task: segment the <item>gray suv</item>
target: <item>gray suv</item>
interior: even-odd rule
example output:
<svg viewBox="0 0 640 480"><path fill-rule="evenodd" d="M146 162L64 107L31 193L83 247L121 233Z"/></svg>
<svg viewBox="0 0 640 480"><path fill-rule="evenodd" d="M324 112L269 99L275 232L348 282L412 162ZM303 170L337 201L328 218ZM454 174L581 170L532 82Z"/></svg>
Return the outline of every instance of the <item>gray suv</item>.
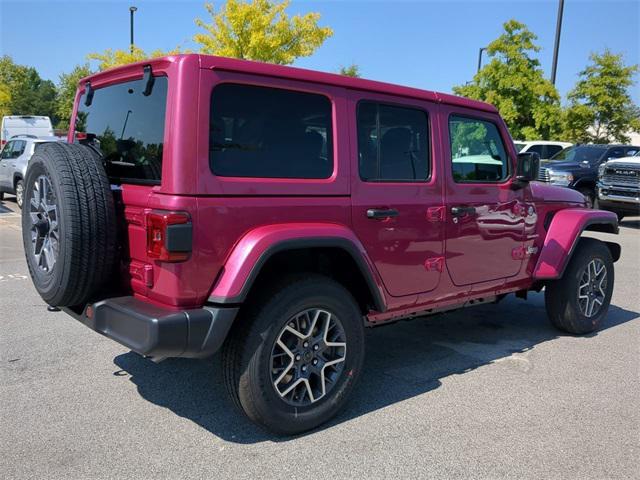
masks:
<svg viewBox="0 0 640 480"><path fill-rule="evenodd" d="M19 207L22 208L24 185L24 180L28 162L38 145L46 142L59 141L60 139L53 137L37 138L26 135L18 135L10 139L4 146L0 154L0 200L2 200L5 193L14 194Z"/></svg>

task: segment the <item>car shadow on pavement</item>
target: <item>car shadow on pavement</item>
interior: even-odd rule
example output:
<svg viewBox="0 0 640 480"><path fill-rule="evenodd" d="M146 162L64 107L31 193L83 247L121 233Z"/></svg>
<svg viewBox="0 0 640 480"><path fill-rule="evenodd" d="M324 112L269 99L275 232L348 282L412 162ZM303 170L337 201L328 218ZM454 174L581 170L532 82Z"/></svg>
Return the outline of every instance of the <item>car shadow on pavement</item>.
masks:
<svg viewBox="0 0 640 480"><path fill-rule="evenodd" d="M14 211L6 206L5 205L4 201L0 201L0 214L9 213L10 213Z"/></svg>
<svg viewBox="0 0 640 480"><path fill-rule="evenodd" d="M637 229L640 229L640 220L633 220L623 219L623 220L619 222L619 226L622 227Z"/></svg>
<svg viewBox="0 0 640 480"><path fill-rule="evenodd" d="M529 303L510 297L498 305L487 305L367 330L367 355L360 383L347 407L333 420L318 428L316 432L438 388L442 379L452 375L458 375L495 362L506 362L506 366L526 372L531 366L525 353L537 345L564 335L547 322L542 294L531 294ZM293 437L277 437L255 426L233 408L226 396L217 356L207 360L170 359L157 364L130 351L116 357L113 362L121 369L116 375L127 373L142 397L152 403L169 409L179 416L189 419L224 440L239 443L252 443L264 441L288 441ZM627 310L612 305L601 331L624 323L638 317L640 313Z"/></svg>

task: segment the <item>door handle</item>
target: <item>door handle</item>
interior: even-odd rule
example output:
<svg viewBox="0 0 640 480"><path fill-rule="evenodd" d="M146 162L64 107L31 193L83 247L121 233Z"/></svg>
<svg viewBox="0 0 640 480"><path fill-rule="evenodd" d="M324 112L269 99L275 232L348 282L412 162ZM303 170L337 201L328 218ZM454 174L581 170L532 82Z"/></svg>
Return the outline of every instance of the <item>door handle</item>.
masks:
<svg viewBox="0 0 640 480"><path fill-rule="evenodd" d="M453 206L455 207L451 207L451 214L456 217L460 216L469 215L475 215L476 211L475 207L467 206Z"/></svg>
<svg viewBox="0 0 640 480"><path fill-rule="evenodd" d="M368 219L383 219L398 216L399 212L395 209L368 209L366 213Z"/></svg>

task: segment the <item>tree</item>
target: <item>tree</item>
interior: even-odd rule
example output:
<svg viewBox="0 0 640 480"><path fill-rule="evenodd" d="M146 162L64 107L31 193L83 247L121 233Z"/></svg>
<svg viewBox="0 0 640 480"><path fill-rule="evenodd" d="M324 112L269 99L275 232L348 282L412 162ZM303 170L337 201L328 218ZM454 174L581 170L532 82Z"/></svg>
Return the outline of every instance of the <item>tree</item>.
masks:
<svg viewBox="0 0 640 480"><path fill-rule="evenodd" d="M633 103L628 89L634 85L633 75L638 71L638 65L625 66L622 55L606 50L602 54L592 53L590 57L591 62L579 75L579 79L573 90L568 93L569 104L566 113L566 137L574 142L607 143L617 142L626 143L631 140L626 133L640 129L640 109Z"/></svg>
<svg viewBox="0 0 640 480"><path fill-rule="evenodd" d="M361 76L360 70L359 66L355 64L352 64L348 66L341 66L339 72L339 74L346 76L357 78L360 78Z"/></svg>
<svg viewBox="0 0 640 480"><path fill-rule="evenodd" d="M5 83L0 83L0 117L6 116L11 114L11 95L9 86Z"/></svg>
<svg viewBox="0 0 640 480"><path fill-rule="evenodd" d="M136 46L132 46L134 48L125 50L119 49L108 49L101 53L92 53L87 56L87 60L94 60L98 61L98 69L101 71L111 68L150 59L170 55L180 54L182 50L178 47L169 51L164 51L157 49L148 53Z"/></svg>
<svg viewBox="0 0 640 480"><path fill-rule="evenodd" d="M544 77L539 61L532 56L541 49L534 43L537 38L524 24L512 19L504 24L504 33L487 46L487 55L492 60L480 70L469 84L454 87L454 93L467 97L488 102L496 106L509 128L514 138L531 139L545 139L556 138L562 130L562 112L560 104L560 97L554 85Z"/></svg>
<svg viewBox="0 0 640 480"><path fill-rule="evenodd" d="M196 25L207 31L194 35L194 41L200 44L201 53L287 65L293 63L296 58L309 56L334 33L330 27L320 27L318 24L320 13L310 13L290 17L285 13L290 1L274 2L267 0L254 0L247 2L240 0L227 0L217 14L212 4L204 4L211 17L211 23L206 23L202 20L196 18Z"/></svg>
<svg viewBox="0 0 640 480"><path fill-rule="evenodd" d="M42 79L34 68L15 64L9 56L0 57L0 85L9 90L9 98L5 100L5 109L14 115L43 115L51 117L52 122L56 122L55 109L55 98L56 94L55 85L51 81Z"/></svg>
<svg viewBox="0 0 640 480"><path fill-rule="evenodd" d="M71 72L60 75L57 91L56 104L56 114L58 118L58 128L63 129L68 128L72 113L78 82L83 78L93 73L87 63L81 65L77 65Z"/></svg>

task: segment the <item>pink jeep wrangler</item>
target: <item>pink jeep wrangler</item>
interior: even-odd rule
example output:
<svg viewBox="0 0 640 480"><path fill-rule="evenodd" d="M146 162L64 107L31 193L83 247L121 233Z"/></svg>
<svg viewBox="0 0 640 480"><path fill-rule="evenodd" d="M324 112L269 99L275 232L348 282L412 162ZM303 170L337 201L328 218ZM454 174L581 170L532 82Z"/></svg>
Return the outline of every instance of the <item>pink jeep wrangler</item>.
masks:
<svg viewBox="0 0 640 480"><path fill-rule="evenodd" d="M27 171L22 224L26 257L33 283L46 303L60 307L92 329L157 362L167 357L207 357L221 349L225 383L233 402L255 422L278 433L291 434L317 427L342 409L362 370L365 349L363 328L499 300L511 292L521 297L544 288L549 318L558 328L577 335L595 330L606 315L613 290L615 261L621 256L618 244L580 237L584 230L618 233L616 214L586 208L581 193L537 183L538 158L533 154L518 155L503 121L491 105L450 95L293 68L200 55L180 55L125 66L91 76L79 84L68 144L49 143L34 154Z"/></svg>

